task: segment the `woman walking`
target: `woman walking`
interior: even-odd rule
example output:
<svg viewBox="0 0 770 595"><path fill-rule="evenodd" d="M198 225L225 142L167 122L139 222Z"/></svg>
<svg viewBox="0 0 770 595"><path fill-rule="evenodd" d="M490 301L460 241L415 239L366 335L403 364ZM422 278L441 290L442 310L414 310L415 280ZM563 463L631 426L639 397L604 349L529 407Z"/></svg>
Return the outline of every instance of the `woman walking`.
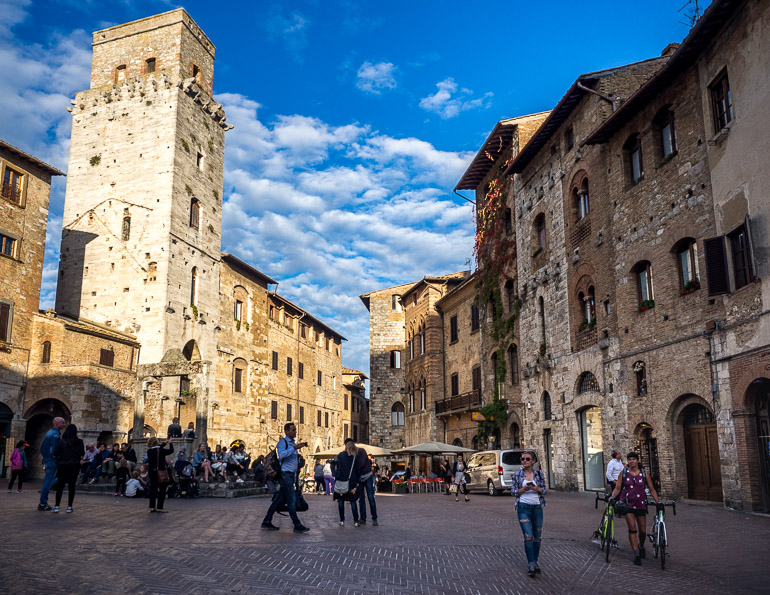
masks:
<svg viewBox="0 0 770 595"><path fill-rule="evenodd" d="M450 486L452 482L452 477L451 470L448 459L442 461L440 467L439 476L444 484L444 495L450 495Z"/></svg>
<svg viewBox="0 0 770 595"><path fill-rule="evenodd" d="M628 508L625 516L628 527L629 540L634 556L633 561L635 565L641 566L641 559L645 557L647 498L645 487L649 488L651 496L657 503L658 497L650 477L639 464L638 453L631 452L626 456L628 468L619 475L611 497L617 500L618 496L627 501Z"/></svg>
<svg viewBox="0 0 770 595"><path fill-rule="evenodd" d="M547 490L544 475L540 470L534 471L535 454L530 452L523 452L520 459L522 468L512 475L512 494L515 498L515 507L524 538L524 544L528 565L528 573L531 577L540 572L538 561L540 549L543 518L543 508L546 504L545 497Z"/></svg>
<svg viewBox="0 0 770 595"><path fill-rule="evenodd" d="M73 423L65 428L61 439L53 451L57 464L57 478L55 506L50 511L58 514L64 488L66 482L68 491L68 502L67 513L72 513L77 481L80 471L80 462L85 453L84 443L77 435L77 428Z"/></svg>
<svg viewBox="0 0 770 595"><path fill-rule="evenodd" d="M458 454L452 468L452 473L454 484L457 485L456 502L459 502L459 495L461 491L464 495L465 502L469 502L468 491L465 476L467 469L463 454Z"/></svg>
<svg viewBox="0 0 770 595"><path fill-rule="evenodd" d="M169 469L166 461L166 457L174 452L173 442L169 439L161 445L156 437L152 437L148 439L148 447L147 460L149 472L150 484L150 512L156 512L167 513L163 508L166 495L166 491L169 481Z"/></svg>
<svg viewBox="0 0 770 595"><path fill-rule="evenodd" d="M333 494L334 490L334 481L335 481L332 469L332 460L327 460L324 466L323 473L325 489L325 495Z"/></svg>
<svg viewBox="0 0 770 595"><path fill-rule="evenodd" d="M345 439L345 450L338 455L338 463L335 475L334 499L338 501L338 505L340 521L339 525L344 527L345 513L345 501L349 501L351 506L355 528L359 526L359 520L357 504L357 489L359 481L358 465L356 465L356 459L358 450L353 440L349 438ZM343 486L347 485L346 490Z"/></svg>
<svg viewBox="0 0 770 595"><path fill-rule="evenodd" d="M11 477L8 486L8 493L11 493L14 482L18 477L17 490L18 493L23 493L22 486L25 472L28 467L27 457L24 448L29 446L24 440L20 440L17 444L10 458L11 466Z"/></svg>

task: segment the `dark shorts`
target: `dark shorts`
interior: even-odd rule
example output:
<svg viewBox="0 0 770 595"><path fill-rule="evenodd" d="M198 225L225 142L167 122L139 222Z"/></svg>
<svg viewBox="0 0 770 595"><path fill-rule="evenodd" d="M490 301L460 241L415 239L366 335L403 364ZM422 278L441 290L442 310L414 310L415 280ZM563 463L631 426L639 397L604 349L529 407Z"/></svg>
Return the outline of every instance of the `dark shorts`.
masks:
<svg viewBox="0 0 770 595"><path fill-rule="evenodd" d="M638 517L647 516L648 512L646 507L641 509L632 508L628 508L628 510L627 514L632 514L636 517Z"/></svg>

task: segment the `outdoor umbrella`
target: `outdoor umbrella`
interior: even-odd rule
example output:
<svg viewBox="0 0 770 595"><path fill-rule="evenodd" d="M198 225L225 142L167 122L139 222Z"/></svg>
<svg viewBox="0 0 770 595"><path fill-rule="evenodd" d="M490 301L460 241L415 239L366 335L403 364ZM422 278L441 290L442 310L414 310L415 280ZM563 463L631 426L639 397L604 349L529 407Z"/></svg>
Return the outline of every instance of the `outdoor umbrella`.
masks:
<svg viewBox="0 0 770 595"><path fill-rule="evenodd" d="M392 454L400 455L401 454L417 454L430 455L453 454L474 452L475 450L440 442L432 441L415 445L392 451Z"/></svg>
<svg viewBox="0 0 770 595"><path fill-rule="evenodd" d="M376 457L383 456L391 456L392 451L377 446L360 443L356 443L358 448L363 448L368 454ZM333 458L345 449L344 445L338 447L332 448L321 452L313 453L310 456L318 458Z"/></svg>

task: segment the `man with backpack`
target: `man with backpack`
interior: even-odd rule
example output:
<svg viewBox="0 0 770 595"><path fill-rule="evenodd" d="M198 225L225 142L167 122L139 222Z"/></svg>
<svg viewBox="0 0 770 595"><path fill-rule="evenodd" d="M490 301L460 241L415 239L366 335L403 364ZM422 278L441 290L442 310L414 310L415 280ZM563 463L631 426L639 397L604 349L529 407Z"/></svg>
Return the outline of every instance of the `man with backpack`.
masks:
<svg viewBox="0 0 770 595"><path fill-rule="evenodd" d="M278 441L275 452L280 470L273 469L270 460L274 458L273 453L269 454L266 460L266 467L267 479L276 483L278 487L273 496L271 504L261 525L262 529L273 530L280 530L272 522L273 516L280 507L285 504L294 525L294 533L304 533L310 530L301 523L296 511L296 481L299 468L299 457L298 450L306 446L307 442L295 443L297 430L294 423L288 422L284 426L285 437Z"/></svg>

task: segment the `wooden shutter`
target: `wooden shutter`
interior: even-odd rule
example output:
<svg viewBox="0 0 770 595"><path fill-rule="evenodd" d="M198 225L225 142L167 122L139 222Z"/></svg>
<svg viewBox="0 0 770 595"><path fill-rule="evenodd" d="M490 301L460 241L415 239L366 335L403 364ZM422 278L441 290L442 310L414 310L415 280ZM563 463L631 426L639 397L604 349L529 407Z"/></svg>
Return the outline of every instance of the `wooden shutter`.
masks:
<svg viewBox="0 0 770 595"><path fill-rule="evenodd" d="M744 228L745 227L747 242L747 258L749 266L749 281L755 281L757 278L756 262L754 256L752 233L751 232L749 214L745 216Z"/></svg>
<svg viewBox="0 0 770 595"><path fill-rule="evenodd" d="M10 305L5 303L0 303L0 341L10 342L9 330L10 310Z"/></svg>
<svg viewBox="0 0 770 595"><path fill-rule="evenodd" d="M708 291L709 295L717 295L729 293L730 289L726 250L725 246L724 235L719 237L704 239L703 244L708 282Z"/></svg>

